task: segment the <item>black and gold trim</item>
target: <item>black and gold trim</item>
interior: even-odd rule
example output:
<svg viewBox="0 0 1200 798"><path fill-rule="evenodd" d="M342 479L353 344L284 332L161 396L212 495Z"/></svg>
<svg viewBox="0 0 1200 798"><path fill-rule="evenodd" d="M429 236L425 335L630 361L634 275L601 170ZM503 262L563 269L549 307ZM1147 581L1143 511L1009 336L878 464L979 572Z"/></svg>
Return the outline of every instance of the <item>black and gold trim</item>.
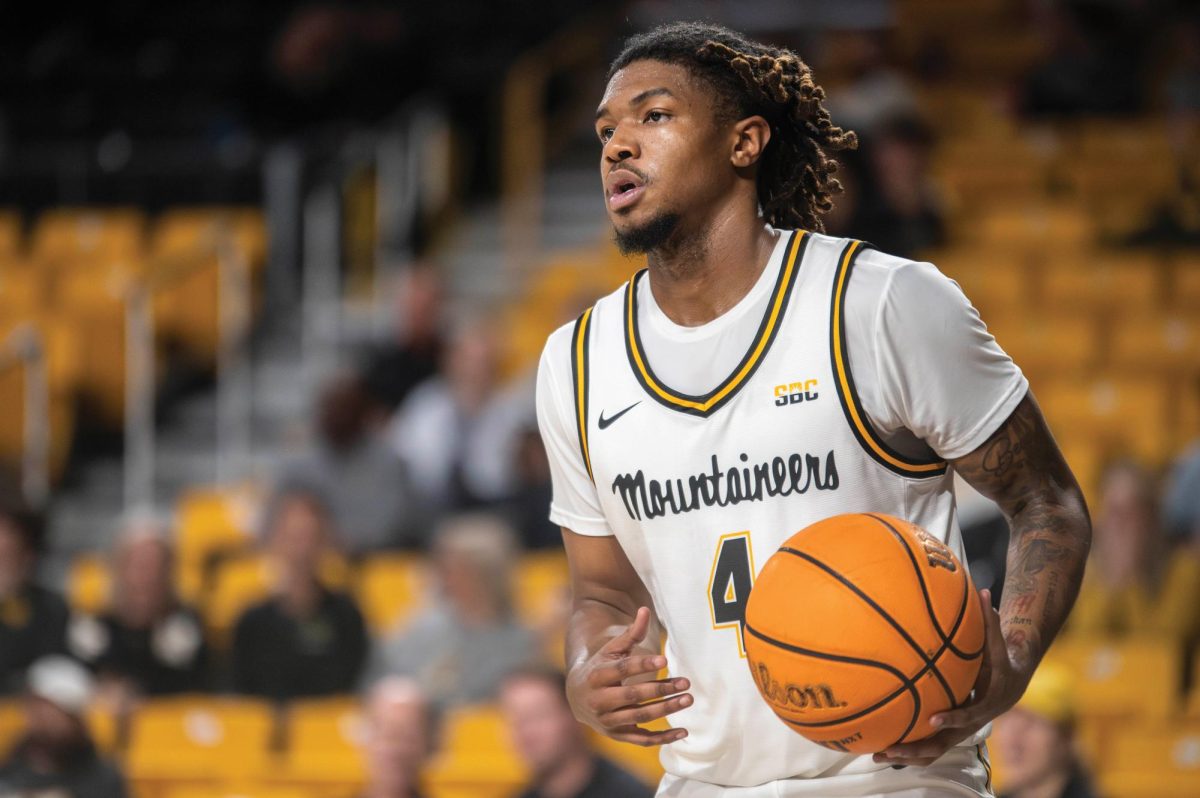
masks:
<svg viewBox="0 0 1200 798"><path fill-rule="evenodd" d="M572 337L571 358L576 421L581 453L588 475L594 481L592 470L588 440L589 374L589 337L593 308L587 308L576 322Z"/></svg>
<svg viewBox="0 0 1200 798"><path fill-rule="evenodd" d="M774 340L781 325L790 295L801 266L810 235L803 231L794 231L786 247L786 254L768 305L754 340L742 360L729 376L710 392L701 396L683 394L666 386L655 376L645 355L638 328L637 313L637 281L646 270L641 270L633 276L626 287L625 308L625 344L630 365L637 380L651 397L668 408L697 416L708 417L725 405L750 378L761 363Z"/></svg>
<svg viewBox="0 0 1200 798"><path fill-rule="evenodd" d="M850 241L842 251L834 281L831 310L830 352L836 378L838 396L847 420L857 440L872 458L893 472L905 477L936 477L944 475L947 469L946 462L937 458L928 460L908 458L890 448L872 427L858 397L850 369L845 327L844 302L855 260L864 249L871 246L860 241Z"/></svg>
<svg viewBox="0 0 1200 798"><path fill-rule="evenodd" d="M985 772L986 778L986 788L990 794L993 789L993 775L990 762L990 758L985 745L983 743L976 745L976 752Z"/></svg>

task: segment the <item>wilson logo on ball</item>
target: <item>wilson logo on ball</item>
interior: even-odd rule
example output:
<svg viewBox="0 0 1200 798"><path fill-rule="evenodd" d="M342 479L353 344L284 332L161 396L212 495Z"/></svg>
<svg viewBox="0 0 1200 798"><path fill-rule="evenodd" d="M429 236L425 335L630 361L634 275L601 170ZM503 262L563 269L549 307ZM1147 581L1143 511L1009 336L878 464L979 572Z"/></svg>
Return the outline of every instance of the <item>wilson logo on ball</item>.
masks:
<svg viewBox="0 0 1200 798"><path fill-rule="evenodd" d="M757 670L760 689L764 697L775 704L797 710L841 708L846 704L837 700L831 687L826 684L807 685L783 684L772 678L768 667L762 663L757 663Z"/></svg>

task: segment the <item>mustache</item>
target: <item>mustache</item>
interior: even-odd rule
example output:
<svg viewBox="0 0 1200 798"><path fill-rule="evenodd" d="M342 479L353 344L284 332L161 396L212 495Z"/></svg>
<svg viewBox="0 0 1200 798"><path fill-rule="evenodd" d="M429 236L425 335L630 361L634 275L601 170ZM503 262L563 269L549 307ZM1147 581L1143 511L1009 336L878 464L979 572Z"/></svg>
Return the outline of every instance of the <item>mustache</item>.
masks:
<svg viewBox="0 0 1200 798"><path fill-rule="evenodd" d="M650 182L649 176L639 169L632 165L619 162L609 169L609 174L617 170L623 170L631 172L646 184Z"/></svg>

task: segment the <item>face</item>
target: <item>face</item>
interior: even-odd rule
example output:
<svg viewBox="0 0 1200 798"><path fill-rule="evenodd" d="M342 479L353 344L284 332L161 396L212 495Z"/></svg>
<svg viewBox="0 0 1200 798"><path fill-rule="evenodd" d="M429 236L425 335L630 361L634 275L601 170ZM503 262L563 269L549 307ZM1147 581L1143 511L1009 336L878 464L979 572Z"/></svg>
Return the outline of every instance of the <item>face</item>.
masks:
<svg viewBox="0 0 1200 798"><path fill-rule="evenodd" d="M283 564L302 569L315 571L324 547L326 536L325 517L314 503L300 496L294 496L284 500L278 510L270 535L272 553Z"/></svg>
<svg viewBox="0 0 1200 798"><path fill-rule="evenodd" d="M616 73L609 82L597 112L595 130L602 147L600 171L608 216L614 227L616 239L623 252L643 252L666 243L676 232L711 216L738 179L730 159L739 137L734 123L722 123L714 109L715 92L700 81L690 78L683 66L646 60L631 63Z"/></svg>
<svg viewBox="0 0 1200 798"><path fill-rule="evenodd" d="M170 603L171 559L168 548L160 541L152 539L141 539L127 544L119 557L116 576L117 586L115 593L119 599L120 609L126 623L135 627L145 627L158 618Z"/></svg>
<svg viewBox="0 0 1200 798"><path fill-rule="evenodd" d="M430 733L427 720L427 712L423 704L414 698L384 695L373 700L370 715L370 736L368 748L369 766L373 785L388 791L398 791L411 785L416 781L422 764L430 749Z"/></svg>
<svg viewBox="0 0 1200 798"><path fill-rule="evenodd" d="M513 742L519 753L535 773L546 773L568 756L577 752L585 745L580 728L565 700L549 682L533 678L513 678L503 686L500 696L501 707Z"/></svg>
<svg viewBox="0 0 1200 798"><path fill-rule="evenodd" d="M0 517L0 598L10 595L24 584L32 567L33 555L28 549L22 536L9 519Z"/></svg>
<svg viewBox="0 0 1200 798"><path fill-rule="evenodd" d="M82 736L82 728L79 721L50 702L42 698L28 695L25 700L25 712L28 737L36 743L51 747L62 747L72 744Z"/></svg>
<svg viewBox="0 0 1200 798"><path fill-rule="evenodd" d="M1013 792L1037 786L1069 769L1071 765L1071 750L1068 736L1059 725L1044 717L1017 706L996 720L991 744L997 748L997 753L1004 766L1006 789Z"/></svg>

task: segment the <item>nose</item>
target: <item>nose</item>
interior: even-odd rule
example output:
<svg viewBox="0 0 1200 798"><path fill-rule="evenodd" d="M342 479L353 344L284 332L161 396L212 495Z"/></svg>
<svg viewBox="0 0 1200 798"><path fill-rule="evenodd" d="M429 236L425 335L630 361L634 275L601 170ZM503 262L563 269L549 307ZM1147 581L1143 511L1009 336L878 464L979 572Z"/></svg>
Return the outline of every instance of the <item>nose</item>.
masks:
<svg viewBox="0 0 1200 798"><path fill-rule="evenodd" d="M632 136L623 131L622 127L618 125L603 148L603 158L609 164L615 164L628 159L637 157L638 151L636 142Z"/></svg>

